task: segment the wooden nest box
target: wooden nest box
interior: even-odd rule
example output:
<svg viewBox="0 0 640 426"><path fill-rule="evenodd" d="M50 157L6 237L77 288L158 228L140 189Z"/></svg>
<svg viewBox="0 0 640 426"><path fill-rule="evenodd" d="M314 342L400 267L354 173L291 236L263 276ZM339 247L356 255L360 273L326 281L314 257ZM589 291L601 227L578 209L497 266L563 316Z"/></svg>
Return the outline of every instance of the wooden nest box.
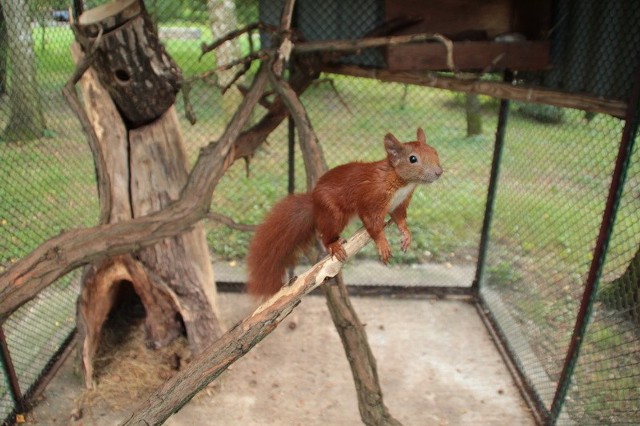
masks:
<svg viewBox="0 0 640 426"><path fill-rule="evenodd" d="M385 23L403 19L408 24L393 34L439 33L453 41L453 57L456 70L487 71L507 69L529 71L549 69L550 65L550 43L547 38L551 23L551 0L483 0L385 0ZM447 70L445 45L439 43L416 44L388 46L386 54L387 69L393 71Z"/></svg>

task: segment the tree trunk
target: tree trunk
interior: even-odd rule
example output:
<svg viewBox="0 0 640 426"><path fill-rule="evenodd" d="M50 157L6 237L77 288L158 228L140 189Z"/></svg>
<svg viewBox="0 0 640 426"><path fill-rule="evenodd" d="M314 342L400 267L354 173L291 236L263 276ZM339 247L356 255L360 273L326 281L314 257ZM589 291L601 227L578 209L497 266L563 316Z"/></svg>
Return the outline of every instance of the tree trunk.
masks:
<svg viewBox="0 0 640 426"><path fill-rule="evenodd" d="M631 317L640 325L640 245L634 257L630 262L622 275L604 287L600 293L599 298L606 305L623 313Z"/></svg>
<svg viewBox="0 0 640 426"><path fill-rule="evenodd" d="M79 17L76 29L81 34L78 38L85 51L94 43L102 30L101 45L97 52L94 67L100 80L111 96L129 127L134 128L151 122L157 118L174 103L182 78L181 71L166 52L158 37L155 27L146 11L142 0L115 0L110 3L88 10Z"/></svg>
<svg viewBox="0 0 640 426"><path fill-rule="evenodd" d="M465 95L466 99L465 107L467 123L467 136L470 136L482 134L482 124L481 105L479 100L478 95L469 93Z"/></svg>
<svg viewBox="0 0 640 426"><path fill-rule="evenodd" d="M8 43L6 25L4 17L2 4L0 2L0 96L6 93L7 87L6 89L7 80L6 82L7 72L7 51L8 53L7 44Z"/></svg>
<svg viewBox="0 0 640 426"><path fill-rule="evenodd" d="M126 221L159 211L178 198L188 179L186 153L175 111L170 105L160 112L172 89L147 104L144 118L136 120L117 104L124 99L124 94L113 95L122 85L113 76L113 64L137 63L136 75L130 73L131 81L142 79L159 88L170 88L174 73L159 73L159 67L150 67L149 62L162 61L170 66L173 62L164 60L166 53L158 48L140 49L140 44L153 43L157 36L138 32L131 51L125 51L122 40L133 40L116 33L134 28L138 31L154 31L153 27L141 25L148 18L128 13L134 24L120 25L100 37L121 41L101 43L102 54L110 61L96 60L92 66L103 67L99 72L89 68L80 81L87 118L95 132L98 146L96 155L101 157L105 167L98 177L100 185L106 187L104 203L110 204L104 219L107 223ZM145 328L148 347L161 348L185 331L192 353L197 354L222 335L223 330L217 315L214 278L203 228L197 223L189 230L128 255L116 256L91 264L85 272L77 313L80 351L86 386L93 387L93 359L98 347L101 330L108 315L118 301L118 294L123 283L130 283L145 308ZM144 87L136 88L131 84L125 86L132 106L143 102L149 93ZM113 9L114 2L101 9L105 21L109 22L122 11ZM119 5L146 15L144 7L135 8L135 2L118 1ZM86 51L97 38L84 39ZM93 29L79 27L76 34L82 34ZM145 77L144 72L152 68L154 76ZM161 82L162 74L169 78L169 83ZM96 15L96 8L89 12L91 17ZM112 85L109 90L103 86L105 82ZM96 26L98 19L87 21ZM151 123L139 124L152 118ZM116 52L109 51L117 45Z"/></svg>
<svg viewBox="0 0 640 426"><path fill-rule="evenodd" d="M36 63L29 16L28 16L26 0L13 0L8 2L3 2L2 6L7 32L9 62L11 67L9 87L9 100L11 108L10 120L4 131L4 138L10 141L29 140L41 137L45 129L45 122L38 90L36 74Z"/></svg>
<svg viewBox="0 0 640 426"><path fill-rule="evenodd" d="M208 0L207 4L209 12L210 26L214 40L221 38L238 27L237 22L235 2L232 0ZM219 65L227 64L241 56L241 49L239 39L234 39L226 42L216 49L216 64ZM227 122L230 119L241 99L241 94L235 90L226 90L222 99L222 108ZM216 72L218 83L221 87L226 88L231 84L237 71L243 66L236 66L226 70L220 70ZM243 81L240 78L238 82Z"/></svg>
<svg viewBox="0 0 640 426"><path fill-rule="evenodd" d="M233 0L208 0L207 3L209 12L210 26L214 40L221 38L238 27L237 21L235 4ZM218 66L229 63L241 56L240 44L238 39L234 39L226 42L216 49L216 62ZM222 70L217 72L218 80L221 85L225 86L230 83L238 67L227 70Z"/></svg>

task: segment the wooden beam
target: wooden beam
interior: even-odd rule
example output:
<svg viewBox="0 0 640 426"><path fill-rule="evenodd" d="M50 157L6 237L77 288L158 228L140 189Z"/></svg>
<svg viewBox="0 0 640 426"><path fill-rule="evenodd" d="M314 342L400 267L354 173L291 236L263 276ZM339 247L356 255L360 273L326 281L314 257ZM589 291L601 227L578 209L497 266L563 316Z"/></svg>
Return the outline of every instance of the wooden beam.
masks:
<svg viewBox="0 0 640 426"><path fill-rule="evenodd" d="M545 104L569 108L574 108L592 112L608 114L618 118L624 118L628 107L627 103L619 100L607 99L585 94L578 94L532 86L526 87L491 81L471 80L442 76L433 73L417 72L392 72L388 70L366 68L355 66L343 66L326 64L320 69L324 72L409 84L438 88L467 93L471 93L526 102Z"/></svg>

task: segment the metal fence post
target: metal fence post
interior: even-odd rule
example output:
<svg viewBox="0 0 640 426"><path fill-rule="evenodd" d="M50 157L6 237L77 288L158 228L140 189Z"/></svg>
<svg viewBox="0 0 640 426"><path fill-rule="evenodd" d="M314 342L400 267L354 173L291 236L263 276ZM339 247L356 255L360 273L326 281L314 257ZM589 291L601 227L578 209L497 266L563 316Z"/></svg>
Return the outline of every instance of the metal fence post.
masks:
<svg viewBox="0 0 640 426"><path fill-rule="evenodd" d="M9 388L13 400L15 404L15 410L20 413L24 413L25 411L23 396L20 389L18 380L11 358L4 331L2 326L0 326L0 363L4 369L7 376Z"/></svg>
<svg viewBox="0 0 640 426"><path fill-rule="evenodd" d="M510 103L509 99L501 99L496 133L490 178L487 193L487 197L480 242L476 272L474 280L471 288L473 293L477 294L484 276L487 251L488 247L491 224L497 189L497 183L499 176L502 155L508 118ZM513 81L513 73L505 70L504 81L509 82Z"/></svg>

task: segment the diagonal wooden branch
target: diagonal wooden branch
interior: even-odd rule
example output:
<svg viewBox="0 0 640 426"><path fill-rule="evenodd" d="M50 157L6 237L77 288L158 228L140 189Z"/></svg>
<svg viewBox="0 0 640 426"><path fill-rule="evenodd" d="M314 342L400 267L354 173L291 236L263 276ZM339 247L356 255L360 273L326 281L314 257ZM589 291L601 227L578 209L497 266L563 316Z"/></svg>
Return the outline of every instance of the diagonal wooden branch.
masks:
<svg viewBox="0 0 640 426"><path fill-rule="evenodd" d="M265 60L269 58L269 50L258 50L247 55L227 63L221 64L216 67L214 71L223 71L234 68L236 66L242 64L247 64L253 61L258 59Z"/></svg>
<svg viewBox="0 0 640 426"><path fill-rule="evenodd" d="M347 289L341 272L323 286L324 291L331 316L341 338L345 351L349 354L348 358L353 374L358 398L359 410L363 423L370 426L401 426L400 422L391 415L383 400L383 396L377 372L377 363L369 345L365 330L350 302Z"/></svg>
<svg viewBox="0 0 640 426"><path fill-rule="evenodd" d="M261 97L267 82L266 68L262 67L255 78L252 86L218 142L213 143L202 149L179 199L165 209L153 214L128 221L69 231L63 233L47 241L15 264L0 276L0 322L4 321L10 314L23 304L34 297L44 288L63 275L80 266L110 256L131 252L150 245L164 238L171 237L188 229L205 216L210 207L213 190L228 167L232 164L235 157L233 145L250 116L253 109Z"/></svg>
<svg viewBox="0 0 640 426"><path fill-rule="evenodd" d="M160 424L177 411L200 391L252 348L276 328L281 321L299 304L301 298L323 283L329 277L335 276L342 269L342 263L332 257L327 256L263 303L250 315L230 330L160 388L150 395L121 425ZM343 245L349 259L369 242L370 238L366 230L361 229Z"/></svg>
<svg viewBox="0 0 640 426"><path fill-rule="evenodd" d="M258 147L265 141L267 137L288 115L288 110L280 98L276 97L274 101L268 106L268 110L261 120L249 129L240 135L234 146L235 159L250 159ZM319 64L312 61L297 61L296 66L291 75L290 84L294 91L299 94L306 90L319 73ZM260 99L263 103L264 99Z"/></svg>

